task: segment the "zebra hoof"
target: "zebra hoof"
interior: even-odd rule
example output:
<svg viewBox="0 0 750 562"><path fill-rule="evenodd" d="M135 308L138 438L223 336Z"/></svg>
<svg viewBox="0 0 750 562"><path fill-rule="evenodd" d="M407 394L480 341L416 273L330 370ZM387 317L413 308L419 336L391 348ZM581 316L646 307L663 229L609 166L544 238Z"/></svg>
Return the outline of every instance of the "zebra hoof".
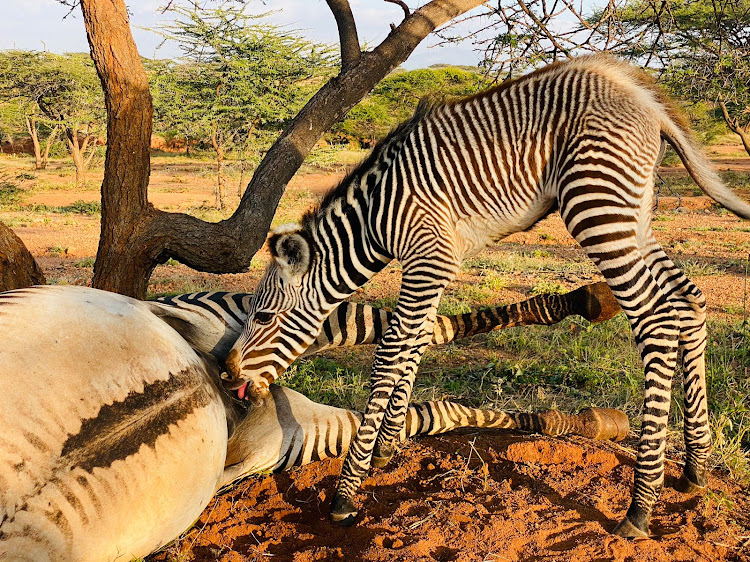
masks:
<svg viewBox="0 0 750 562"><path fill-rule="evenodd" d="M613 529L613 534L625 538L633 539L642 538L648 538L648 527L644 530L638 527L634 523L633 524L627 516Z"/></svg>
<svg viewBox="0 0 750 562"><path fill-rule="evenodd" d="M587 320L592 323L600 323L610 319L616 315L621 309L618 303L606 282L600 282L589 285L583 286L569 293L570 297L576 304L576 312Z"/></svg>
<svg viewBox="0 0 750 562"><path fill-rule="evenodd" d="M684 473L681 476L675 485L675 489L680 492L685 494L689 494L700 493L704 491L706 486L705 485L701 485L691 481Z"/></svg>
<svg viewBox="0 0 750 562"><path fill-rule="evenodd" d="M374 468L382 468L386 466L394 455L394 449L390 447L376 447L373 453L371 461L371 466Z"/></svg>
<svg viewBox="0 0 750 562"><path fill-rule="evenodd" d="M350 501L337 494L335 494L332 501L330 511L330 519L333 524L343 527L351 527L355 522L358 512L357 510Z"/></svg>

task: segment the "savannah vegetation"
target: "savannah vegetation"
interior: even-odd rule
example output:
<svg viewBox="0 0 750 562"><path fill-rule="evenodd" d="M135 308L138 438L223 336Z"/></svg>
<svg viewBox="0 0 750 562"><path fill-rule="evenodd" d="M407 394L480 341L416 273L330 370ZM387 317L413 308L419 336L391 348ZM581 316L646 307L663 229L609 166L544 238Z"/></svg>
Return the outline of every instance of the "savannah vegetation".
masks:
<svg viewBox="0 0 750 562"><path fill-rule="evenodd" d="M490 26L470 36L486 54L480 67L443 67L406 71L397 67L430 31L466 13L479 2L428 2L421 11L408 11L383 42L362 53L347 1L328 0L340 30L340 48L316 44L288 31L273 28L234 5L195 11L176 6L176 23L156 31L180 45L182 56L175 60L142 60L135 51L121 3L83 0L81 6L91 40L92 55L0 51L0 132L7 155L0 157L0 244L20 246L3 235L12 228L30 248L50 283L87 284L139 297L213 289L252 290L268 257L260 248L269 226L294 220L398 122L405 119L424 95L465 95L559 57L606 48L647 66L673 95L684 102L701 139L715 149L714 157L733 160L721 169L726 182L747 199L750 195L748 131L750 126L750 4L745 0L655 2L635 0L586 14L565 2L558 11L540 0L487 9ZM640 413L643 373L623 315L599 327L575 319L551 328L527 328L491 334L428 351L413 399L451 399L475 406L573 409L591 404L625 409L633 417ZM720 209L690 201L697 188L678 167L665 167L654 229L667 250L709 296L708 384L715 448L712 463L741 482L750 483L750 295L747 289L750 227ZM555 217L469 260L444 298L442 312L451 314L537 294L565 290L600 278ZM318 401L362 408L367 398L368 354L357 349L299 362L285 374L284 382ZM400 270L394 264L354 297L381 306L394 305ZM681 449L681 392L676 379L672 411L672 456ZM576 22L576 34L557 24L561 9ZM445 41L455 40L459 28L446 27L439 32ZM124 66L118 71L104 47L113 47ZM675 210L674 194L683 198Z"/></svg>

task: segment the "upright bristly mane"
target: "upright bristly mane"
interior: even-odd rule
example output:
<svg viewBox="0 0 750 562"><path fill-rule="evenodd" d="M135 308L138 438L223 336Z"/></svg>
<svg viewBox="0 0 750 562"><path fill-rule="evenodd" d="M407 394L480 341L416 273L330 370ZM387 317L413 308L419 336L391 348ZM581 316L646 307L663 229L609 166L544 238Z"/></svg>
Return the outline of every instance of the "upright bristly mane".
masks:
<svg viewBox="0 0 750 562"><path fill-rule="evenodd" d="M369 171L377 167L379 162L384 155L388 148L403 141L428 115L441 105L442 100L430 95L421 99L413 115L407 120L401 123L385 137L379 141L366 158L353 170L346 175L338 185L329 191L317 205L305 213L300 222L303 230L309 233L316 222L334 202L345 197L350 189Z"/></svg>

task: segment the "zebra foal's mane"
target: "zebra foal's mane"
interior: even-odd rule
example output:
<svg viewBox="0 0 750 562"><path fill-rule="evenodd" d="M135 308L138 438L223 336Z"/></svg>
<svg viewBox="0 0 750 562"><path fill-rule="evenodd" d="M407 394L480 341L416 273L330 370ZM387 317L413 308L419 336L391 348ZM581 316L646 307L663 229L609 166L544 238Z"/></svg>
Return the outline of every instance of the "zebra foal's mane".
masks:
<svg viewBox="0 0 750 562"><path fill-rule="evenodd" d="M317 221L334 202L345 198L353 182L362 178L371 170L377 167L378 163L388 148L403 141L429 114L446 102L439 96L429 95L421 99L413 115L398 125L385 137L377 142L369 154L333 188L328 192L319 203L304 214L300 222L303 231L309 233Z"/></svg>

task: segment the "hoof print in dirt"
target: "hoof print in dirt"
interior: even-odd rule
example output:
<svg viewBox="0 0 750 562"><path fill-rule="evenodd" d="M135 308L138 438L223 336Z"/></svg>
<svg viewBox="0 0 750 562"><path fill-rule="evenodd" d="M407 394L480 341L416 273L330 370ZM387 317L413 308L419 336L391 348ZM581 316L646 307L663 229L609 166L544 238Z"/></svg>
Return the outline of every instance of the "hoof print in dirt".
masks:
<svg viewBox="0 0 750 562"><path fill-rule="evenodd" d="M343 527L350 527L354 525L358 512L358 511L350 501L336 494L332 501L330 512L330 519L333 524Z"/></svg>

